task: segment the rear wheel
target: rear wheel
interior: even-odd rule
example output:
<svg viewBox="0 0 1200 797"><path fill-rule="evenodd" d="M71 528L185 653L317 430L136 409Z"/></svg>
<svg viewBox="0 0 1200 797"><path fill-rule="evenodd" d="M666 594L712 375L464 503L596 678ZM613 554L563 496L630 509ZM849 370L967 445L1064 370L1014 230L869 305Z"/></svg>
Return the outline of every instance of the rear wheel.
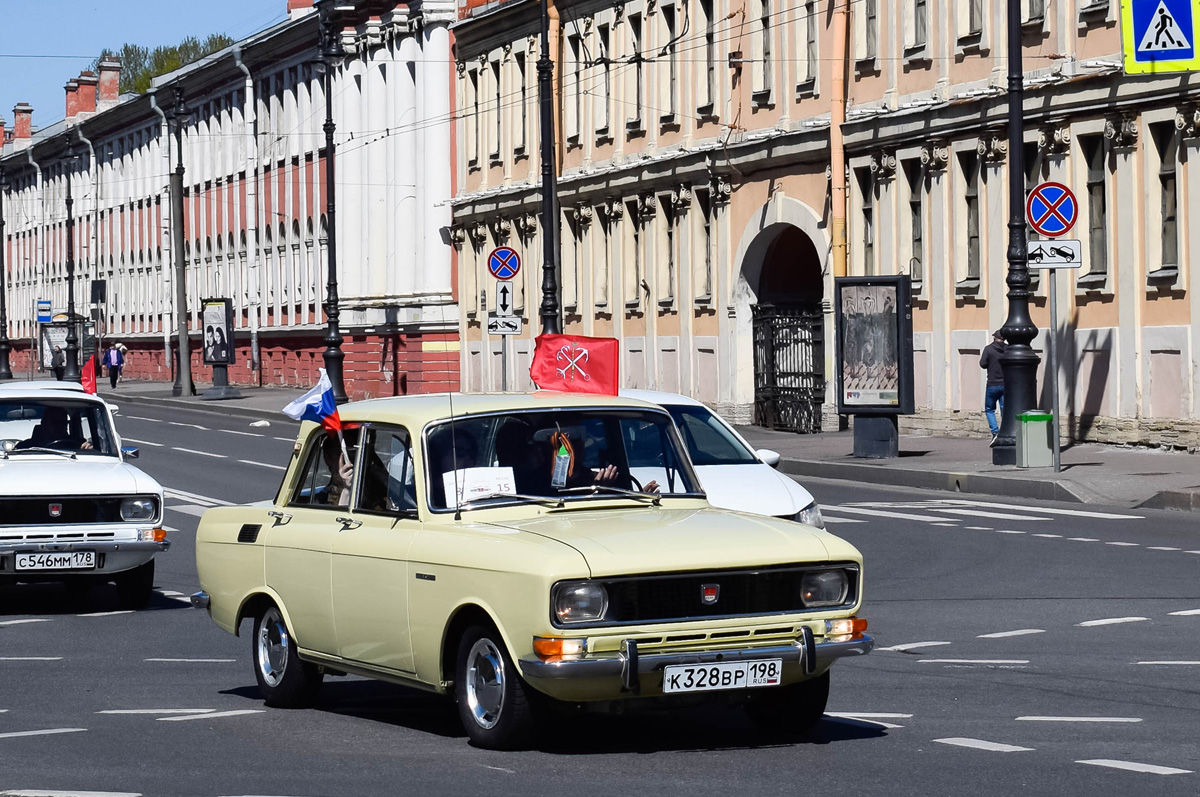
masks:
<svg viewBox="0 0 1200 797"><path fill-rule="evenodd" d="M497 631L491 627L473 626L465 632L460 642L456 665L455 694L462 724L472 743L486 749L510 750L524 748L532 741L535 727L534 691L522 680Z"/></svg>
<svg viewBox="0 0 1200 797"><path fill-rule="evenodd" d="M745 706L748 717L760 729L770 734L799 736L808 733L822 718L827 704L830 682L830 674L828 670L822 676L775 689L767 689L752 696Z"/></svg>
<svg viewBox="0 0 1200 797"><path fill-rule="evenodd" d="M149 602L152 595L155 571L154 559L130 570L117 574L115 578L116 583L118 604L121 609L140 609L145 607Z"/></svg>
<svg viewBox="0 0 1200 797"><path fill-rule="evenodd" d="M269 706L280 708L303 708L312 704L322 682L322 673L316 665L300 660L295 643L278 608L271 604L256 618L252 638L252 652L256 679L265 702Z"/></svg>

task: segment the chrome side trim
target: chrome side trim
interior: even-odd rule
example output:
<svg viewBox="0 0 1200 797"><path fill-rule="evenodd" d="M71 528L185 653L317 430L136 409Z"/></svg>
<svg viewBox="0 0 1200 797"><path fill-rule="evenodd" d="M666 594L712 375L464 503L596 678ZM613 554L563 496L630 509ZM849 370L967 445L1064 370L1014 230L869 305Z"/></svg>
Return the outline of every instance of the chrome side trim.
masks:
<svg viewBox="0 0 1200 797"><path fill-rule="evenodd" d="M209 594L203 591L198 591L190 596L191 605L195 608L200 609L209 609L210 599Z"/></svg>

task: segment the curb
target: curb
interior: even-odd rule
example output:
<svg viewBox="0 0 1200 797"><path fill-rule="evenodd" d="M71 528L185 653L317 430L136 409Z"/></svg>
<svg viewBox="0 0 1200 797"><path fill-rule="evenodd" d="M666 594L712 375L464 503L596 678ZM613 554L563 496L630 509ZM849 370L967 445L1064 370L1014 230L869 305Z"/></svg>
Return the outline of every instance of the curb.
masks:
<svg viewBox="0 0 1200 797"><path fill-rule="evenodd" d="M198 399L166 398L124 394L118 393L101 393L104 399L119 406L125 404L153 406L194 411L259 419L290 421L280 410L269 410L246 406L236 406L229 400L221 401L203 402Z"/></svg>
<svg viewBox="0 0 1200 797"><path fill-rule="evenodd" d="M1177 511L1200 512L1200 492L1194 491L1174 491L1169 490L1160 492L1143 502L1137 505L1137 508L1160 509Z"/></svg>

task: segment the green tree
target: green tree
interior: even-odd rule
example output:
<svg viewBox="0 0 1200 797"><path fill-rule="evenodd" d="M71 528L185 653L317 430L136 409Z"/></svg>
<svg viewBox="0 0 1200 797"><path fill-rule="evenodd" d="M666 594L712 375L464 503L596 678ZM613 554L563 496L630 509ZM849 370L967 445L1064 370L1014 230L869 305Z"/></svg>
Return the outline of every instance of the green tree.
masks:
<svg viewBox="0 0 1200 797"><path fill-rule="evenodd" d="M203 40L190 35L176 46L159 46L152 49L136 44L126 43L117 51L106 48L102 51L101 56L94 61L91 68L95 70L103 58L118 57L122 63L119 92L143 94L148 91L154 78L173 71L233 44L233 39L225 34L212 34Z"/></svg>

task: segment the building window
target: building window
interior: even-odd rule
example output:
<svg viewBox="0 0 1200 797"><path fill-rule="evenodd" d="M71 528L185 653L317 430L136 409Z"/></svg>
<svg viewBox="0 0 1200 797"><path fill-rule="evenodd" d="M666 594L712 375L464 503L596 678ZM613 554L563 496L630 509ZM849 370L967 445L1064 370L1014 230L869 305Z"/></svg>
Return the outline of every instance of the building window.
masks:
<svg viewBox="0 0 1200 797"><path fill-rule="evenodd" d="M928 7L927 0L913 0L913 31L912 48L925 48L928 38Z"/></svg>
<svg viewBox="0 0 1200 797"><path fill-rule="evenodd" d="M493 117L489 127L491 139L489 143L489 154L491 161L495 163L500 161L501 141L501 108L502 102L501 93L501 63L498 59L490 63L493 94L492 111Z"/></svg>
<svg viewBox="0 0 1200 797"><path fill-rule="evenodd" d="M772 85L772 74L773 70L771 44L771 0L754 0L751 20L752 28L751 42L752 50L752 91L759 102L768 101Z"/></svg>
<svg viewBox="0 0 1200 797"><path fill-rule="evenodd" d="M707 301L711 300L712 290L713 219L713 211L710 192L706 189L699 189L695 193L701 228L700 244L702 251L696 261L700 265L701 270L696 281L697 289L699 294L698 299Z"/></svg>
<svg viewBox="0 0 1200 797"><path fill-rule="evenodd" d="M477 69L470 69L467 74L466 111L469 116L466 127L467 141L467 150L469 154L468 164L470 168L478 168L480 156L479 151L481 105L479 87L479 73Z"/></svg>
<svg viewBox="0 0 1200 797"><path fill-rule="evenodd" d="M964 184L964 207L966 227L966 243L967 269L966 278L970 280L978 280L980 276L980 260L981 256L980 231L979 184L980 173L978 155L969 152L960 156L960 164L963 172Z"/></svg>
<svg viewBox="0 0 1200 797"><path fill-rule="evenodd" d="M625 101L632 103L633 114L627 118L626 127L631 131L639 131L643 128L642 121L642 112L644 101L644 66L645 62L642 56L643 41L642 18L640 14L630 14L628 20L632 51L631 56L634 68L628 72L629 78L633 84L626 93Z"/></svg>
<svg viewBox="0 0 1200 797"><path fill-rule="evenodd" d="M1043 21L1045 14L1045 0L1024 0L1025 10L1023 21L1028 22Z"/></svg>
<svg viewBox="0 0 1200 797"><path fill-rule="evenodd" d="M856 172L862 211L862 231L863 273L869 276L876 274L875 261L875 207L874 198L875 188L872 172L867 168L860 168Z"/></svg>
<svg viewBox="0 0 1200 797"><path fill-rule="evenodd" d="M863 10L865 17L865 42L864 59L875 59L877 55L878 25L878 0L864 0Z"/></svg>
<svg viewBox="0 0 1200 797"><path fill-rule="evenodd" d="M657 82L665 96L659 100L660 124L671 124L676 123L678 87L678 61L676 49L677 28L675 6L662 6L660 13L665 41L658 53L657 62L663 64L664 59L667 72L665 82L660 78Z"/></svg>
<svg viewBox="0 0 1200 797"><path fill-rule="evenodd" d="M1160 269L1165 270L1177 269L1178 259L1177 219L1177 152L1176 131L1173 123L1159 123L1151 126L1152 136L1157 149L1159 159L1158 172L1162 237L1161 260Z"/></svg>
<svg viewBox="0 0 1200 797"><path fill-rule="evenodd" d="M802 89L811 90L814 86L817 75L817 70L819 49L818 26L820 13L818 9L816 0L805 0L801 7L803 18L799 20L798 28L804 32L803 58L799 72L799 82Z"/></svg>
<svg viewBox="0 0 1200 797"><path fill-rule="evenodd" d="M983 24L983 0L965 0L968 5L968 34L973 36L982 34Z"/></svg>
<svg viewBox="0 0 1200 797"><path fill-rule="evenodd" d="M526 155L528 119L528 92L526 66L526 56L523 51L515 55L516 72L519 83L519 100L520 104L519 125L516 136L516 144L514 148L514 155L521 156Z"/></svg>
<svg viewBox="0 0 1200 797"><path fill-rule="evenodd" d="M665 266L662 283L655 287L659 294L659 305L669 306L673 303L676 291L677 271L676 236L676 208L669 194L659 198L659 204L662 210L663 225L665 232L665 249L664 256L661 261Z"/></svg>
<svg viewBox="0 0 1200 797"><path fill-rule="evenodd" d="M622 257L623 292L626 308L635 309L640 305L641 257L641 241L640 220L637 200L626 202L624 217L622 242L623 246Z"/></svg>
<svg viewBox="0 0 1200 797"><path fill-rule="evenodd" d="M1107 270L1107 245L1106 158L1103 138L1099 135L1079 137L1080 145L1086 166L1086 192L1088 208L1088 245L1090 260L1089 274L1105 274Z"/></svg>
<svg viewBox="0 0 1200 797"><path fill-rule="evenodd" d="M566 138L569 143L579 144L582 115L582 99L583 95L581 53L581 39L579 35L568 35L566 41L567 47L565 76L566 90L564 94Z"/></svg>
<svg viewBox="0 0 1200 797"><path fill-rule="evenodd" d="M699 109L703 112L711 113L714 107L716 95L716 41L713 0L700 0L699 6L701 15L700 26L703 32L704 48L704 73L701 85L700 104Z"/></svg>
<svg viewBox="0 0 1200 797"><path fill-rule="evenodd" d="M609 25L603 24L598 26L597 31L600 64L603 70L602 75L603 86L602 101L594 103L595 126L597 136L602 137L610 135L610 111L612 92L611 80L612 74L611 29Z"/></svg>
<svg viewBox="0 0 1200 797"><path fill-rule="evenodd" d="M924 220L923 209L924 177L923 168L918 160L908 160L903 163L903 170L908 191L909 228L911 239L910 259L908 265L911 281L915 284L923 283L924 269Z"/></svg>

